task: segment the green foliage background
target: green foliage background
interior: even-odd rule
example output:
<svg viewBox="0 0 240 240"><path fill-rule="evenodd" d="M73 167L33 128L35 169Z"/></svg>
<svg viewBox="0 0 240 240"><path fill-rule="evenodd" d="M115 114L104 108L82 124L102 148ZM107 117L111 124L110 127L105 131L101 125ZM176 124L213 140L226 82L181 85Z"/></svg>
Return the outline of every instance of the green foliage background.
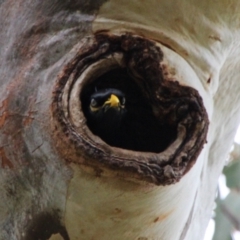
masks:
<svg viewBox="0 0 240 240"><path fill-rule="evenodd" d="M216 200L217 206L214 219L215 221L215 231L212 240L234 240L231 234L235 231L240 231L240 145L235 142L233 150L230 156L230 160L227 166L223 169L223 173L226 178L226 184L230 191L228 195L224 199L220 199L219 192Z"/></svg>

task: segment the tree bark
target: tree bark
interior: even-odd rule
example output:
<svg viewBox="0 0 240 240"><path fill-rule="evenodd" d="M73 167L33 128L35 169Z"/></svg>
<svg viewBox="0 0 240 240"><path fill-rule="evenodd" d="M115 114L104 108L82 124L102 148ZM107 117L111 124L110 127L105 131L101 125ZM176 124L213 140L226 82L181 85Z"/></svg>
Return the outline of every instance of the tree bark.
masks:
<svg viewBox="0 0 240 240"><path fill-rule="evenodd" d="M239 79L240 33L239 0L214 2L204 1L138 1L101 0L87 1L83 0L59 1L1 0L0 5L0 70L1 76L0 101L0 186L1 190L0 209L0 239L22 240L73 239L146 239L183 240L202 239L213 209L217 181L228 155L240 118ZM88 129L79 94L90 86L95 78L115 67L128 69L150 104L158 121L176 128L177 135L165 150L159 153L134 151L113 147L105 143ZM180 103L181 114L177 117L173 114Z"/></svg>

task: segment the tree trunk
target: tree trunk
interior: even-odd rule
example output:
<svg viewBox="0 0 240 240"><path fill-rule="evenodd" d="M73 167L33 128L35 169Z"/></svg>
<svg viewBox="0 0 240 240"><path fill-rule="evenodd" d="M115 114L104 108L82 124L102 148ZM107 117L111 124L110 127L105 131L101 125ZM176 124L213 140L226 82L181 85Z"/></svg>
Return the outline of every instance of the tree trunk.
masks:
<svg viewBox="0 0 240 240"><path fill-rule="evenodd" d="M0 158L1 162L0 240L92 239L185 240L202 239L213 209L217 181L228 155L240 118L239 80L240 32L239 1L174 1L170 0L156 1L95 0L91 1L1 0L0 5L0 68L1 78L0 99ZM89 128L85 105L91 91L96 91L102 87L119 87L126 92L126 107L131 100L127 96L137 96L133 107L126 110L134 112L137 122L129 123L121 144L116 146L93 134ZM139 144L136 152L132 144ZM156 141L146 138L153 135ZM144 115L147 111L151 112L149 116Z"/></svg>

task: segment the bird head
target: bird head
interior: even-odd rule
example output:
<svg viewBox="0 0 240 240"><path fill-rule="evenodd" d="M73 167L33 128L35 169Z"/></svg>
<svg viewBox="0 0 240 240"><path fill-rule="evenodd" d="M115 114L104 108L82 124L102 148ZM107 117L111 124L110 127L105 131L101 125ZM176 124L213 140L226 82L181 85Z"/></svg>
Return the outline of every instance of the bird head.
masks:
<svg viewBox="0 0 240 240"><path fill-rule="evenodd" d="M110 109L113 109L117 111L120 111L125 108L125 102L126 102L124 94L119 90L115 89L106 89L104 90L100 90L92 94L90 98L90 104L89 108L92 113L102 112L106 112Z"/></svg>
<svg viewBox="0 0 240 240"><path fill-rule="evenodd" d="M119 133L122 121L125 115L126 111L125 105L126 99L125 101L125 96L122 91L116 89L110 88L112 89L104 89L98 90L90 96L89 103L87 118L87 122L89 127L94 134L99 136L105 141L110 144L116 146L118 145L119 137Z"/></svg>

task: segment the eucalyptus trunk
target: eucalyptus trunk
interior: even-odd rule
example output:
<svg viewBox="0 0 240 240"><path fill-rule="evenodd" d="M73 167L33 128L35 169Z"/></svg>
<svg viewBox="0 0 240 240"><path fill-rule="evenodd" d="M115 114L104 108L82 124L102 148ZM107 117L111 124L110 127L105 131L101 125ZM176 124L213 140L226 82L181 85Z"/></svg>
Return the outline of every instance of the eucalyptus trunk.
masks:
<svg viewBox="0 0 240 240"><path fill-rule="evenodd" d="M240 51L240 2L236 0L229 1L153 0L146 1L94 0L51 0L0 0L0 71L1 75L0 102L0 239L23 240L75 240L79 239L118 240L126 239L151 240L183 240L202 239L213 209L217 181L224 165L240 120L240 65L239 61ZM96 85L103 87L119 86L131 96L139 95L133 109L137 123L142 124L141 119L146 120L137 131L140 137L131 128L135 128L135 122L129 126L121 144L116 146L93 134L89 126L86 111L89 94L96 89ZM133 148L132 144L141 140L151 132L156 140L149 139ZM145 117L143 105L151 112L150 117Z"/></svg>

